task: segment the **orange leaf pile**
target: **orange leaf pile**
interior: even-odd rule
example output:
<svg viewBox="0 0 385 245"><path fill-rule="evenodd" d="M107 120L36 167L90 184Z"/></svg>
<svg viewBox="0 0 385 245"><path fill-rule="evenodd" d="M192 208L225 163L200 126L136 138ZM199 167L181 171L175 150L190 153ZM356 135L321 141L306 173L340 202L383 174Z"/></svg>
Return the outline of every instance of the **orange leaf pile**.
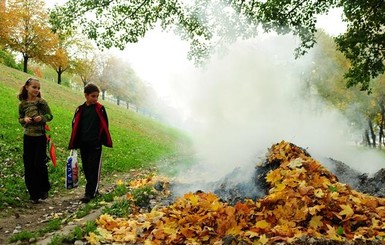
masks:
<svg viewBox="0 0 385 245"><path fill-rule="evenodd" d="M337 177L312 158L302 149L290 143L283 141L272 146L267 157L268 162L280 163L279 167L269 172L266 176L266 180L269 185L269 193L263 198L256 201L248 200L238 203L233 206L219 200L215 194L202 192L188 193L177 199L171 206L155 209L148 213L133 214L127 218L114 218L108 215L101 215L97 221L98 225L98 233L90 233L87 237L89 243L93 244L118 242L127 243L154 244L223 244L223 239L230 236L240 242L251 244L273 244L278 241L290 243L303 236L322 238L338 241L369 240L382 240L385 235L385 199L371 196L355 191L345 184L339 183Z"/></svg>

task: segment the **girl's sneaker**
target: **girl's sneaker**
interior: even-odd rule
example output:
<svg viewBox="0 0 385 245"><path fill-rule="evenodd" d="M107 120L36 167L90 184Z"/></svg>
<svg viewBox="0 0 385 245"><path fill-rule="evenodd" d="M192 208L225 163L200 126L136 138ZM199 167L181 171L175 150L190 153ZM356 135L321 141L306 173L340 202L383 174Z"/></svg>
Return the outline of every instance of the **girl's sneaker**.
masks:
<svg viewBox="0 0 385 245"><path fill-rule="evenodd" d="M40 199L44 200L48 198L48 192L43 192L42 194L41 192Z"/></svg>
<svg viewBox="0 0 385 245"><path fill-rule="evenodd" d="M30 200L32 204L38 204L39 202L39 200L37 199L32 199Z"/></svg>

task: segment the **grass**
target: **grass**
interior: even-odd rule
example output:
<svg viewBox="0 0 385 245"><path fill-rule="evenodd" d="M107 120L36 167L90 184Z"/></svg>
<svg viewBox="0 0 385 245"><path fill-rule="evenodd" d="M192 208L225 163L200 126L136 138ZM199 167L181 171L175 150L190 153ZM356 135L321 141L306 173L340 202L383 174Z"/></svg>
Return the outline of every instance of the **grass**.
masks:
<svg viewBox="0 0 385 245"><path fill-rule="evenodd" d="M100 101L106 108L108 114L113 142L113 148L103 148L103 155L102 178L106 178L118 172L126 172L132 169L152 167L167 159L172 159L171 165L176 164L183 158L181 154L190 144L188 137L182 133L147 117L142 116L136 113L105 101ZM30 75L5 66L0 64L0 89L2 93L0 101L0 108L2 108L2 116L0 123L0 212L10 206L13 207L24 206L29 197L25 187L23 176L22 145L22 128L18 122L18 101L16 97L21 87ZM66 160L69 154L67 149L71 128L71 122L75 108L85 100L82 91L74 91L67 87L42 79L41 84L42 97L47 100L54 116L53 120L49 123L53 140L56 146L56 150L58 166L54 168L50 163L49 168L49 175L52 186L52 193L65 193L64 182ZM81 177L80 184L85 180Z"/></svg>
<svg viewBox="0 0 385 245"><path fill-rule="evenodd" d="M41 236L47 233L52 232L58 230L61 226L61 220L59 219L52 219L54 220L50 220L47 225L43 228L35 232L23 231L14 235L10 237L9 242L14 243L12 242L23 241L27 241L31 239L36 239Z"/></svg>

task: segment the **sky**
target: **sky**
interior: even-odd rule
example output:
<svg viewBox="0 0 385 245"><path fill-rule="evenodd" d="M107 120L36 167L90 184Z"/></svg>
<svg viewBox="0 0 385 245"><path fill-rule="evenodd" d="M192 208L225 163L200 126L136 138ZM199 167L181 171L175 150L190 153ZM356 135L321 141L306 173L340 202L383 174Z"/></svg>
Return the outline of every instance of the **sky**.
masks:
<svg viewBox="0 0 385 245"><path fill-rule="evenodd" d="M308 70L314 57L312 52L298 60L294 59L293 52L299 41L290 35L240 41L230 46L228 54L223 57L212 57L205 70L195 67L187 58L188 44L171 33L164 33L159 30L147 32L145 37L136 44L128 44L124 51L114 51L116 55L126 60L144 81L155 89L161 98L174 109L164 114L175 125L191 134L199 163L178 177L182 181L188 181L196 183L223 177L237 167L246 168L245 176L252 172L250 170L271 145L282 140L288 141L308 150L310 154L324 160L329 157L345 162L360 171L372 173L378 170L383 161L375 152L367 151L358 153L349 143L353 142L352 136L361 133L353 132L345 118L336 111L327 107L314 94L306 98L300 93L302 86L300 77L302 73ZM340 20L341 10L333 10L329 16L319 17L319 27L325 29L330 35L337 35L346 28ZM372 164L361 164L369 159ZM51 7L56 1L49 1Z"/></svg>
<svg viewBox="0 0 385 245"><path fill-rule="evenodd" d="M158 29L146 33L145 38L134 44L128 44L126 48L123 52L119 52L116 54L128 60L141 76L154 87L161 97L172 101L174 96L172 90L175 85L173 82L178 71L193 67L192 61L187 60L187 53L189 49L188 43L179 39L180 38L171 33L165 33ZM329 15L319 17L319 28L325 29L330 35L337 35L346 29L345 25L340 20L341 11L337 9L331 11ZM151 67L151 72L149 72L149 67ZM178 105L178 102L173 103Z"/></svg>

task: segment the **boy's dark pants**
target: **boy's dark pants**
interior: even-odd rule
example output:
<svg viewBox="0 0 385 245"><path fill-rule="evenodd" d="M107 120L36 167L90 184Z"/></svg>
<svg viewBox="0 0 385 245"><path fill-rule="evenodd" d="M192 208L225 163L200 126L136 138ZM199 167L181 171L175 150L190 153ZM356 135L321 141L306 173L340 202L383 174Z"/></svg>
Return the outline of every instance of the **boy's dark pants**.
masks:
<svg viewBox="0 0 385 245"><path fill-rule="evenodd" d="M24 135L23 142L23 157L24 165L25 183L29 193L31 200L36 200L42 197L43 193L48 192L51 186L50 185L48 175L46 148L47 146L47 140L45 135L41 136L30 136Z"/></svg>
<svg viewBox="0 0 385 245"><path fill-rule="evenodd" d="M101 162L102 146L99 146L95 147L86 147L80 148L80 152L81 156L83 170L86 180L85 196L92 198L97 194L98 190L98 186L100 178L101 166Z"/></svg>

